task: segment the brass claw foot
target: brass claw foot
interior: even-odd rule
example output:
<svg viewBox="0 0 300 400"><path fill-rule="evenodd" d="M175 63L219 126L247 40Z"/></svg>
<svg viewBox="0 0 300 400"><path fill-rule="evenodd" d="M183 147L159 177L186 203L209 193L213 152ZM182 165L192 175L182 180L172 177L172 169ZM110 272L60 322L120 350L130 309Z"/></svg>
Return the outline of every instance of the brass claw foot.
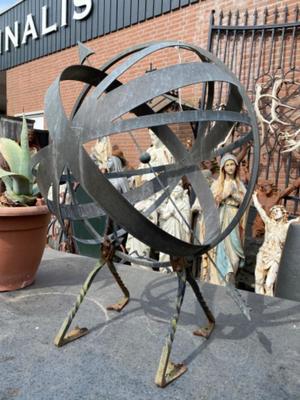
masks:
<svg viewBox="0 0 300 400"><path fill-rule="evenodd" d="M155 384L160 387L165 387L172 382L178 378L182 375L187 371L187 366L181 363L179 364L175 364L169 361L167 367L165 375L156 376L155 380Z"/></svg>
<svg viewBox="0 0 300 400"><path fill-rule="evenodd" d="M61 347L66 344L80 338L88 333L88 329L86 328L81 328L77 326L72 330L64 337L56 337L54 341L54 342L57 347Z"/></svg>
<svg viewBox="0 0 300 400"><path fill-rule="evenodd" d="M194 335L197 336L201 336L207 338L210 336L215 326L215 323L213 322L209 322L208 325L193 332Z"/></svg>
<svg viewBox="0 0 300 400"><path fill-rule="evenodd" d="M118 312L122 311L123 308L128 304L129 300L129 298L125 298L121 300L114 304L107 306L106 309L109 310Z"/></svg>

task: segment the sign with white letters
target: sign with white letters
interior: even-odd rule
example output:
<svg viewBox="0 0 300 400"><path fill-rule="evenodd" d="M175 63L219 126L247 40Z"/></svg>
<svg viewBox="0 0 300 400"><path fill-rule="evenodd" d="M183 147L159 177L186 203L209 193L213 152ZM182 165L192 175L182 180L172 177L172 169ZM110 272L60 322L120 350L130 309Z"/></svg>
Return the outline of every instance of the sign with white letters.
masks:
<svg viewBox="0 0 300 400"><path fill-rule="evenodd" d="M196 3L201 0L23 0L0 14L0 72L16 66L76 45L78 41L83 42L109 34L142 22ZM120 36L118 40L124 40Z"/></svg>
<svg viewBox="0 0 300 400"><path fill-rule="evenodd" d="M19 20L14 21L13 27L8 25L1 29L0 32L1 39L0 40L1 47L0 48L0 54L10 51L12 47L16 48L27 44L29 38L35 40L41 37L55 32L59 29L67 26L68 24L67 19L68 11L68 0L61 0L61 10L60 14L61 16L60 21L57 21L49 23L49 11L51 6L45 5L41 7L42 14L41 25L38 27L35 21L35 16L31 13L27 14L25 22L22 24ZM73 6L72 19L78 21L84 20L85 18L89 16L92 11L93 5L93 0L72 0ZM21 31L20 27L23 25L24 27Z"/></svg>

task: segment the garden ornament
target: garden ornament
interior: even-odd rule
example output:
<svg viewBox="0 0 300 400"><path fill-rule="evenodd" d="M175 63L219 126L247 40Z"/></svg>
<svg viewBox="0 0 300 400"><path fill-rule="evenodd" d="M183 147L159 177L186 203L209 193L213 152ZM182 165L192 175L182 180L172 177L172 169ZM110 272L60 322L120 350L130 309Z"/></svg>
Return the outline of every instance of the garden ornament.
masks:
<svg viewBox="0 0 300 400"><path fill-rule="evenodd" d="M109 308L119 312L129 301L129 294L116 269L113 258L115 254L124 261L134 262L140 265L166 267L171 264L178 277L178 288L175 314L171 321L170 330L163 349L155 381L158 386L164 387L186 371L186 365L171 363L170 355L187 281L191 287L208 320L208 327L194 331L196 335L209 336L216 321L204 300L191 268L194 259L199 257L224 239L240 220L249 203L257 176L259 156L259 141L254 109L243 88L237 79L224 64L208 52L193 45L177 41L166 41L138 45L125 50L97 69L88 65L74 65L65 69L49 87L45 100L45 115L52 142L36 155L37 177L41 189L45 198L51 186L54 200L47 202L62 224L65 219L82 220L89 226L89 219L105 215L118 227L111 234L107 229L103 238L90 227L93 243L99 243L101 253L99 261L87 279L74 306L55 339L56 345L60 346L87 333L86 329L78 329L68 335L68 329L88 289L99 270L105 265L110 269L125 297ZM251 176L247 192L236 216L225 230L221 232L217 208L206 179L201 171L201 161L211 159L240 148L250 140L253 144L253 158ZM174 237L153 224L147 217L167 199L172 199L171 194L183 176L187 177L203 210L205 228L205 236L202 243L192 244ZM129 134L140 153L140 161L144 163L144 168L102 174L82 145L92 140L119 134ZM201 107L194 110L156 113L151 107L151 100L175 90L196 84L206 86L206 95ZM122 83L122 75L144 59L156 53L180 50L192 54L194 61L166 66ZM163 263L147 259L129 256L116 249L120 238L125 231L155 250L169 254L171 261ZM172 162L167 165L151 166L151 157L144 154L138 140L138 129L151 129L172 155ZM59 204L59 185L62 175L66 172L79 184L92 200L86 204ZM70 116L65 113L60 93L60 85L64 80L83 81L86 85L77 100ZM197 123L197 136L191 149L187 150L184 145L171 129L172 124ZM122 177L141 176L153 173L153 178L144 180L142 185L123 193L118 192L109 179ZM221 81L229 88L224 99L224 110L213 110L215 83ZM239 139L218 148L236 121L245 127L245 132ZM228 291L249 318L249 311L238 292L228 284ZM142 213L135 208L135 204L153 197L153 203ZM123 117L130 113L131 118Z"/></svg>

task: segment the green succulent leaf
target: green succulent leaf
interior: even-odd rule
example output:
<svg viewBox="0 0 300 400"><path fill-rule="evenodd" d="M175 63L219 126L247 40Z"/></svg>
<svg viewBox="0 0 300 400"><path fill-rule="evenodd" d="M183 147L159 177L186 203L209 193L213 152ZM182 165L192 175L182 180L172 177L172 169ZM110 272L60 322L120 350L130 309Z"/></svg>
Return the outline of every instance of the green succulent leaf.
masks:
<svg viewBox="0 0 300 400"><path fill-rule="evenodd" d="M12 192L18 195L24 194L25 195L31 195L32 193L32 184L29 179L25 176L11 172L12 171L6 171L0 168L0 178L3 179L4 183L8 182L8 178L9 178L11 182L10 181L8 187L6 187L6 191L10 193L11 192Z"/></svg>
<svg viewBox="0 0 300 400"><path fill-rule="evenodd" d="M13 182L13 192L18 195L24 195L28 196L29 194L31 197L32 193L32 183L25 177L21 175L17 175L19 176L12 176L11 178Z"/></svg>
<svg viewBox="0 0 300 400"><path fill-rule="evenodd" d="M11 192L13 191L13 183L12 179L8 176L4 177L4 176L1 178L5 185L6 189L6 191Z"/></svg>
<svg viewBox="0 0 300 400"><path fill-rule="evenodd" d="M16 205L34 205L36 201L36 196L38 193L38 188L36 184L35 185L31 167L31 157L28 139L28 129L25 117L23 117L22 129L20 139L20 146L13 140L6 138L0 138L0 152L10 168L10 172L0 168L0 176L6 187L5 197Z"/></svg>
<svg viewBox="0 0 300 400"><path fill-rule="evenodd" d="M6 197L12 202L16 204L14 205L30 206L35 205L36 201L36 196L24 195L18 195L12 192L13 193L7 193L6 191Z"/></svg>
<svg viewBox="0 0 300 400"><path fill-rule="evenodd" d="M23 116L22 129L20 137L21 149L21 153L20 164L18 172L22 175L26 176L29 180L33 181L33 178L31 170L31 157L29 144L28 139L28 128L26 119L24 115Z"/></svg>
<svg viewBox="0 0 300 400"><path fill-rule="evenodd" d="M19 176L19 174L11 171L7 171L1 168L0 169L0 179L2 179L6 177Z"/></svg>
<svg viewBox="0 0 300 400"><path fill-rule="evenodd" d="M10 170L15 173L20 173L19 169L21 161L21 149L19 145L13 140L6 138L0 138L0 152L5 160L9 166Z"/></svg>

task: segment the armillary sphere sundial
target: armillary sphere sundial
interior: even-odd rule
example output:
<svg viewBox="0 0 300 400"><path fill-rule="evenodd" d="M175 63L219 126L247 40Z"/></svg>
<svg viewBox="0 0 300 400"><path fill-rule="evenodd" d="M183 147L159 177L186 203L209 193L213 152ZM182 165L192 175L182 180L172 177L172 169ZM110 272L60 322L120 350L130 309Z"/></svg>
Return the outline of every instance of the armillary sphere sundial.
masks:
<svg viewBox="0 0 300 400"><path fill-rule="evenodd" d="M152 266L152 261L134 258L115 250L117 240L124 230L154 249L169 254L173 268L178 278L178 288L175 314L171 321L170 330L164 346L155 381L158 386L164 387L187 370L183 364L174 364L169 360L187 280L208 319L208 326L197 332L208 337L214 325L215 320L204 300L191 270L192 261L215 246L227 236L239 221L248 206L257 177L259 157L259 140L254 110L241 84L225 65L208 52L191 44L175 41L142 44L125 50L97 69L83 63L89 54L87 49L80 43L81 64L68 67L57 78L48 89L45 101L45 113L52 143L37 154L34 163L37 169L37 179L44 197L48 198L49 189L52 188L52 200L48 202L51 210L62 223L65 219L86 221L105 214L121 228L112 235L103 238L95 234L93 240L98 243L101 250L100 260L85 282L76 303L63 324L55 340L55 344L60 346L87 333L85 328L66 333L88 289L97 273L104 265L108 266L124 295L124 299L108 308L119 312L129 301L129 293L116 270L113 259L115 253L122 258L139 264ZM253 157L251 165L251 176L245 197L235 217L225 230L221 231L218 213L212 193L200 167L200 162L239 148L250 140L253 145ZM138 142L138 130L142 128L150 128L171 153L175 161L169 165L153 167L147 154L140 154L145 168L111 174L102 174L82 145L92 140L122 133L136 134L135 138ZM192 186L203 212L205 228L205 237L203 243L188 243L172 236L151 222L147 217L156 208L170 195L182 176L186 176ZM206 94L200 107L194 110L158 113L151 108L151 100L173 90L202 83ZM138 62L156 53L161 54L166 51L183 51L190 52L195 61L184 63L179 62L123 82L122 77L124 73L135 67ZM67 171L93 200L86 204L59 204L59 188L61 177ZM78 98L69 117L64 109L60 92L61 83L65 80L83 82L85 86ZM123 194L119 193L109 180L114 177L139 175L153 173L154 177L141 185ZM171 129L172 124L193 123L198 123L197 135L193 147L188 151L180 140ZM228 88L222 109L218 110L212 109L217 86L221 83ZM225 139L235 123L245 128L238 139L228 144ZM238 293L233 287L228 286L229 292L245 314L249 316L247 307ZM152 196L155 200L143 214L135 208L135 204ZM132 118L121 118L129 112Z"/></svg>

